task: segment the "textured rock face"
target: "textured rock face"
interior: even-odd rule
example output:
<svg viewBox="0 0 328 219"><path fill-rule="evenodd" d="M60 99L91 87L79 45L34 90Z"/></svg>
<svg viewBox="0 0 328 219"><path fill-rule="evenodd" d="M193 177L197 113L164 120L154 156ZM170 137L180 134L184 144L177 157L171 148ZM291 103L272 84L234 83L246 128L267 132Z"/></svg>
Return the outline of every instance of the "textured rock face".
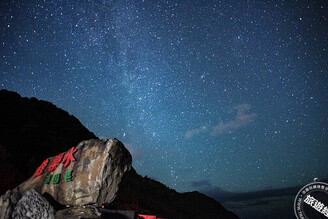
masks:
<svg viewBox="0 0 328 219"><path fill-rule="evenodd" d="M99 205L110 203L114 200L124 173L131 169L132 159L130 154L123 144L116 139L110 139L106 140L90 140L81 142L78 146L71 149L60 157L51 157L46 164L43 172L39 171L39 176L34 175L29 179L20 185L18 189L22 194L32 188L34 188L42 194L46 194L51 196L59 203L63 205L78 206L94 204ZM60 164L55 168L50 169L55 159L58 159ZM65 162L65 156L70 153L71 162Z"/></svg>
<svg viewBox="0 0 328 219"><path fill-rule="evenodd" d="M21 195L16 191L12 191L8 190L4 195L0 197L0 219L3 219L10 218L13 211L17 203L21 197Z"/></svg>
<svg viewBox="0 0 328 219"><path fill-rule="evenodd" d="M45 198L33 189L32 189L28 191L27 191L25 195L20 199L15 208L12 214L12 218L19 219L27 219L25 218L37 219L41 218L48 219L53 219L55 218L54 213L54 209Z"/></svg>
<svg viewBox="0 0 328 219"><path fill-rule="evenodd" d="M10 195L11 191L10 190L6 192L6 194L0 197L0 217L1 219L5 218L9 218L12 213L13 209L13 208L12 204L10 200Z"/></svg>

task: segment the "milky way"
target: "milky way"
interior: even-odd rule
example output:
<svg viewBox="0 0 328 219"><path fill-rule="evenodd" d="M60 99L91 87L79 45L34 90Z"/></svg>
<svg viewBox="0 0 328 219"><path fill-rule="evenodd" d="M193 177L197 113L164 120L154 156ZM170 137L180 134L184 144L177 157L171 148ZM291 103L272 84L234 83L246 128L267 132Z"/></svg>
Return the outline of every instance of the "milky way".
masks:
<svg viewBox="0 0 328 219"><path fill-rule="evenodd" d="M139 173L158 180L179 191L205 190L247 191L301 185L312 181L314 177L328 178L327 159L328 129L328 38L328 1L188 1L115 1L9 0L1 2L0 88L15 91L25 96L49 101L75 116L91 131L101 138L116 137L129 148L134 157L133 165Z"/></svg>

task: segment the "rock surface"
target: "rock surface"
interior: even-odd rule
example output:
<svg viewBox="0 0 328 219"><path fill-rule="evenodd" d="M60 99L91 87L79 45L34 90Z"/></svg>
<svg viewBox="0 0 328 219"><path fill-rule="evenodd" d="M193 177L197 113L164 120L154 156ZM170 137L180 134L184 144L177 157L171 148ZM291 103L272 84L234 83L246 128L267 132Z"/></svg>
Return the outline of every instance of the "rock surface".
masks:
<svg viewBox="0 0 328 219"><path fill-rule="evenodd" d="M0 199L0 217L1 219L8 218L11 216L13 209L14 206L12 204L10 200L10 195L11 191L9 190L8 190L5 195L1 196Z"/></svg>
<svg viewBox="0 0 328 219"><path fill-rule="evenodd" d="M4 195L0 197L0 219L5 219L10 218L15 207L21 197L21 195L18 191L14 191L8 190Z"/></svg>
<svg viewBox="0 0 328 219"><path fill-rule="evenodd" d="M131 169L132 159L131 155L121 142L116 139L110 139L106 140L90 140L81 142L75 149L78 150L72 154L75 160L65 167L63 162L60 163L54 171L49 171L49 168L56 157L50 157L48 164L43 173L39 176L34 175L28 180L21 184L18 188L21 193L33 188L40 192L51 196L59 203L63 205L78 206L89 205L93 204L99 206L105 203L110 203L115 199L121 180L125 173ZM71 181L66 181L66 173L71 170ZM46 180L51 175L53 176L47 185ZM56 184L55 175L59 176L59 180ZM66 154L72 151L70 149ZM62 161L64 161L63 155Z"/></svg>
<svg viewBox="0 0 328 219"><path fill-rule="evenodd" d="M27 191L25 195L20 199L15 208L12 214L12 218L17 219L24 219L28 218L33 219L54 219L55 217L54 213L54 209L45 198L36 191L34 189L30 189L32 190Z"/></svg>

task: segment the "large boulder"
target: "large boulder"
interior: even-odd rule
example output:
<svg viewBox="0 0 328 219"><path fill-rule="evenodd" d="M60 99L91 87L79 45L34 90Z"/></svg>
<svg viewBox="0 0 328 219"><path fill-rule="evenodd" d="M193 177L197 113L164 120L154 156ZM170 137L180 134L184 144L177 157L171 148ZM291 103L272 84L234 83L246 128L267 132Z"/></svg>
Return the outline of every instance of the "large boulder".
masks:
<svg viewBox="0 0 328 219"><path fill-rule="evenodd" d="M18 187L18 190L23 194L31 188L35 189L44 195L53 197L59 204L73 206L95 205L99 206L110 203L116 198L120 183L125 173L131 169L132 159L131 155L121 142L114 138L113 139L103 140L95 139L81 142L77 147L73 147L67 152L48 159L41 165L33 176ZM58 166L54 165L56 162Z"/></svg>
<svg viewBox="0 0 328 219"><path fill-rule="evenodd" d="M17 219L24 219L28 218L33 219L41 219L39 218L48 219L54 219L55 217L54 213L55 213L54 209L45 198L36 191L34 189L30 189L32 190L27 191L24 196L20 199L15 208L12 214L12 218Z"/></svg>

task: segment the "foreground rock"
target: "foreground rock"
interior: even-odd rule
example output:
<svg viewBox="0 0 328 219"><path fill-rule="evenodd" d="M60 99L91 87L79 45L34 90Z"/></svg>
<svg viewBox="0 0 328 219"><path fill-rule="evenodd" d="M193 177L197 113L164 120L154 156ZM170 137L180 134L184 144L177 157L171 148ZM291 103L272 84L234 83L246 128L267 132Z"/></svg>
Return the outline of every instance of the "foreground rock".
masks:
<svg viewBox="0 0 328 219"><path fill-rule="evenodd" d="M33 188L43 194L51 195L59 204L72 206L95 205L100 206L106 203L110 203L115 199L121 180L125 173L131 169L132 159L131 155L121 142L116 139L109 139L107 140L90 140L81 142L77 147L72 148L64 154L53 157L48 160L47 164L42 173L37 171L30 179L21 184L18 188L21 193ZM56 158L59 164L56 168L53 164L56 163Z"/></svg>
<svg viewBox="0 0 328 219"><path fill-rule="evenodd" d="M54 219L55 217L54 213L54 209L45 198L36 191L34 189L30 189L32 190L27 191L25 195L20 199L15 208L12 214L12 217L16 219L24 219L28 218L39 219L41 218L46 219Z"/></svg>

